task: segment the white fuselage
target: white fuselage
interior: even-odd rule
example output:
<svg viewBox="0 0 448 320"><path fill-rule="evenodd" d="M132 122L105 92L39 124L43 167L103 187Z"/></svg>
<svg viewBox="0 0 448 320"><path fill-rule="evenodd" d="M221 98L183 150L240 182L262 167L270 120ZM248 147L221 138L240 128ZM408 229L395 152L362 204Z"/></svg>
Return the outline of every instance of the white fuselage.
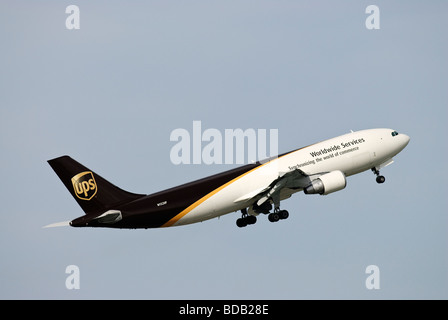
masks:
<svg viewBox="0 0 448 320"><path fill-rule="evenodd" d="M246 195L256 194L258 190L262 190L281 175L296 169L299 169L308 175L320 174L337 170L341 171L347 176L353 175L387 163L409 143L409 136L402 134L392 136L393 129L369 129L350 133L305 147L275 158L236 178L210 193L198 201L179 219L172 225L183 225L202 221L243 209L250 205L248 201L237 201ZM288 198L291 194L303 190L301 189L295 190L289 189L281 194L282 199Z"/></svg>

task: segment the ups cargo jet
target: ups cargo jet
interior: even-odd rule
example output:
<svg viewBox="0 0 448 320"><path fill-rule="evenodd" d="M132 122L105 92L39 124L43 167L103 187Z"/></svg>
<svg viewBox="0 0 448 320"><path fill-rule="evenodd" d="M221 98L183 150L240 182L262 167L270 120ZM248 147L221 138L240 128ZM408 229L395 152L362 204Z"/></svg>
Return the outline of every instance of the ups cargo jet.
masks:
<svg viewBox="0 0 448 320"><path fill-rule="evenodd" d="M302 191L306 194L315 194L326 195L344 189L347 181L346 177L372 169L378 183L382 183L386 180L380 173L380 169L393 163L393 158L406 147L410 140L408 136L391 129L369 129L350 133L288 152L267 160L246 165L172 188L149 195L130 193L119 188L68 156L64 156L47 161L86 214L69 222L51 224L46 227L69 225L75 227L142 228L152 228L178 226L200 222L233 212L240 211L242 216L235 221L239 228L256 223L259 213L268 214L269 221L275 222L289 217L288 211L279 209L281 201L288 198L294 193Z"/></svg>

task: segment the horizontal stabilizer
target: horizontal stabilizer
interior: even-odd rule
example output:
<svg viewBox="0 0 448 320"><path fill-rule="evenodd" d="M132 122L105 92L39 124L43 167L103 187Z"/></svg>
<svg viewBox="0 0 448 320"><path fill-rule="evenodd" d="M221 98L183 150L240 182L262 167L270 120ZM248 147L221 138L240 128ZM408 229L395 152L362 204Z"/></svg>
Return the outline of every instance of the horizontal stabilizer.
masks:
<svg viewBox="0 0 448 320"><path fill-rule="evenodd" d="M47 225L41 228L46 228L59 227L70 226L70 221L62 221L64 222L59 222Z"/></svg>
<svg viewBox="0 0 448 320"><path fill-rule="evenodd" d="M109 224L118 222L118 221L122 220L122 216L121 211L117 210L110 210L95 218L94 219L101 223L105 223Z"/></svg>

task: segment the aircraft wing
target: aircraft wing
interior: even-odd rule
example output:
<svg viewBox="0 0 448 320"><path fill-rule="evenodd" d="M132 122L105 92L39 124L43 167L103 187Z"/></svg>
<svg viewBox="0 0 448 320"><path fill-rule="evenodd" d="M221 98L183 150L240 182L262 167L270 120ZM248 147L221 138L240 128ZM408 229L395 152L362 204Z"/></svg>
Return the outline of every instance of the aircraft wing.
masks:
<svg viewBox="0 0 448 320"><path fill-rule="evenodd" d="M295 170L282 174L270 184L266 191L262 192L259 198L256 202L257 206L260 206L271 198L272 198L275 206L279 206L280 200L280 194L281 190L285 188L292 189L299 189L304 188L309 185L313 178L308 175L299 169L295 169Z"/></svg>
<svg viewBox="0 0 448 320"><path fill-rule="evenodd" d="M270 199L272 199L276 207L278 207L280 202L280 191L286 188L289 189L302 189L308 186L310 182L324 173L309 175L305 173L299 169L294 170L280 174L277 179L273 180L270 184L265 187L258 189L254 190L243 196L235 200L234 202L240 202L244 201L251 200L258 206L260 206L264 203Z"/></svg>

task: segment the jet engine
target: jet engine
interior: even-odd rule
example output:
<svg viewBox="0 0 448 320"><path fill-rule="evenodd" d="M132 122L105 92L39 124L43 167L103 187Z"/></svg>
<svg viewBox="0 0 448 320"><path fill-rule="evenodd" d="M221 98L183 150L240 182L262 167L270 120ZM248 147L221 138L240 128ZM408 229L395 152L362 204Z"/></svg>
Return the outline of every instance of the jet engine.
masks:
<svg viewBox="0 0 448 320"><path fill-rule="evenodd" d="M334 171L327 173L312 181L310 185L304 188L304 194L316 194L325 195L344 189L346 186L346 178L344 173L340 171Z"/></svg>

